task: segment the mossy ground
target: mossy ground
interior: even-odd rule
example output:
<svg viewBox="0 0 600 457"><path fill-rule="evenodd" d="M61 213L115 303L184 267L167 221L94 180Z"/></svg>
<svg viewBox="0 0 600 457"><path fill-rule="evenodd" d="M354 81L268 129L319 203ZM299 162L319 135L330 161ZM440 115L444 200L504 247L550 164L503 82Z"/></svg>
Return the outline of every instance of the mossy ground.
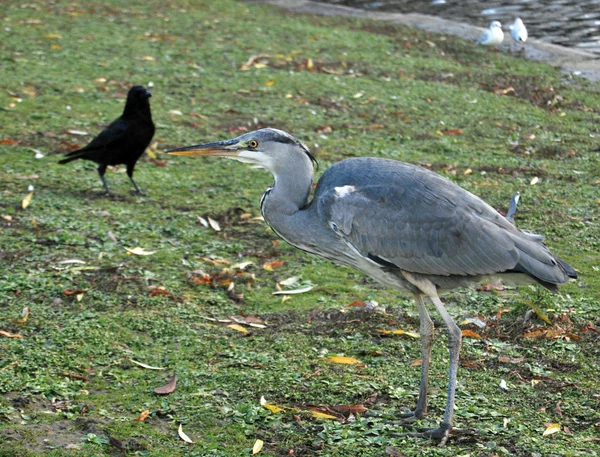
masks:
<svg viewBox="0 0 600 457"><path fill-rule="evenodd" d="M256 439L264 440L263 455L382 456L393 449L405 456L552 456L599 455L600 420L599 347L600 292L599 155L599 87L511 55L490 53L458 39L357 19L296 16L275 9L227 1L146 1L1 3L0 8L0 228L0 330L23 336L22 340L0 336L0 454L16 456L168 455L235 456L248 454ZM162 156L139 161L135 178L148 197L133 196L123 169L106 173L115 197L105 197L93 163L57 164L59 154L84 144L120 113L128 86L152 83L157 150L235 136L240 132L266 125L287 129L312 147L323 168L346 157L365 155L394 158L427 166L449 177L503 211L515 190L523 195L516 222L523 229L545 234L551 249L578 268L580 279L562 288L561 296L526 287L521 293L457 291L446 300L458 322L476 316L490 324L484 330L462 323L483 338L465 338L458 390L456 426L478 429L478 435L451 441L445 448L395 434L406 430L388 425L402 406L414 406L420 370L410 364L420 356L417 339L383 336L378 329L419 329L412 301L382 288L359 273L304 255L283 243L262 223L248 223L247 213L258 217L258 202L271 177L236 163ZM441 416L445 399L447 356L443 329L434 349L430 419L421 425L434 425ZM350 423L313 419L301 406L367 404L370 413ZM255 262L233 278L235 289L194 282L199 270L213 276L224 269L204 259ZM273 294L276 282L297 274L317 287L285 302ZM245 335L209 319L256 315L268 324ZM152 391L176 371L179 381L174 394L160 397ZM553 328L536 318L521 324L531 302L549 315ZM562 335L557 338L523 338L524 332L547 326ZM387 309L384 315L346 304L374 299ZM344 355L362 360L359 367L326 363L329 355ZM198 223L198 216L212 217L223 227L219 233ZM258 404L261 396L286 410L275 415ZM139 246L156 254L149 256L128 255L125 249ZM561 432L543 437L547 423L560 423ZM177 435L178 424L197 444L187 445ZM35 188L29 207L21 208L30 184ZM268 261L286 262L271 272L261 267ZM132 360L168 369L156 372L136 365ZM26 323L17 323L24 306L32 311ZM132 421L145 409L151 414L143 423ZM158 285L169 295L152 293Z"/></svg>

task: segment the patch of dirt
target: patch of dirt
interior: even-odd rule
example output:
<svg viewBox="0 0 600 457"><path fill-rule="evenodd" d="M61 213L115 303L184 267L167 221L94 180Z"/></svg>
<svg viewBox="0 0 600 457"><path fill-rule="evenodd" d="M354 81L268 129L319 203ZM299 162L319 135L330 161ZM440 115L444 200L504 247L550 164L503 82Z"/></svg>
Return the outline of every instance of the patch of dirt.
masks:
<svg viewBox="0 0 600 457"><path fill-rule="evenodd" d="M103 434L98 430L97 423L87 425L83 427L77 425L77 421L60 420L55 422L49 423L21 425L15 425L13 428L0 430L0 437L8 442L17 442L26 449L35 452L42 452L46 451L50 448L65 448L70 445L79 445L86 437L87 433Z"/></svg>

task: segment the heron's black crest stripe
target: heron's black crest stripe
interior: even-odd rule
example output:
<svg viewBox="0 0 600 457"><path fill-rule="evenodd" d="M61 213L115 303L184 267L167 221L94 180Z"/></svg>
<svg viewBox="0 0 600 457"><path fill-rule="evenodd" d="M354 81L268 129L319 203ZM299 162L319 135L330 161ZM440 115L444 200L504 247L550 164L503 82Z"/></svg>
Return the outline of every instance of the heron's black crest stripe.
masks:
<svg viewBox="0 0 600 457"><path fill-rule="evenodd" d="M384 267L394 269L399 269L399 267L392 263L386 260L374 255L370 254L368 254L368 258L372 261Z"/></svg>

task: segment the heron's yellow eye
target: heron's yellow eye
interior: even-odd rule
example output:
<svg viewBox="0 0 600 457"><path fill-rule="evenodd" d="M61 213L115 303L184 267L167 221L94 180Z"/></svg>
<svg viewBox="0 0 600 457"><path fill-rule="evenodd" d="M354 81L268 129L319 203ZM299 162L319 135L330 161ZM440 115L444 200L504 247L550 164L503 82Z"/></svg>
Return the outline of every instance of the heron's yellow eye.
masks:
<svg viewBox="0 0 600 457"><path fill-rule="evenodd" d="M250 140L248 143L248 147L254 149L258 147L258 142L255 140Z"/></svg>

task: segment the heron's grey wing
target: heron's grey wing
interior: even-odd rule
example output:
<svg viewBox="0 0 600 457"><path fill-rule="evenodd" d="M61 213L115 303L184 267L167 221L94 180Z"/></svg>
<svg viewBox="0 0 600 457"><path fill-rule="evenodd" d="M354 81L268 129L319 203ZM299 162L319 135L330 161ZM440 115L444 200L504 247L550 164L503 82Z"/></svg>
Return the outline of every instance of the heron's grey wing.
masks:
<svg viewBox="0 0 600 457"><path fill-rule="evenodd" d="M516 233L516 229L491 207L477 197L438 175L418 167L407 166L388 173L384 171L376 180L370 179L368 183L340 186L330 185L319 197L319 211L334 231L363 256L382 263L388 263L410 272L435 275L478 275L495 273L512 269L517 265L520 256L510 232Z"/></svg>

